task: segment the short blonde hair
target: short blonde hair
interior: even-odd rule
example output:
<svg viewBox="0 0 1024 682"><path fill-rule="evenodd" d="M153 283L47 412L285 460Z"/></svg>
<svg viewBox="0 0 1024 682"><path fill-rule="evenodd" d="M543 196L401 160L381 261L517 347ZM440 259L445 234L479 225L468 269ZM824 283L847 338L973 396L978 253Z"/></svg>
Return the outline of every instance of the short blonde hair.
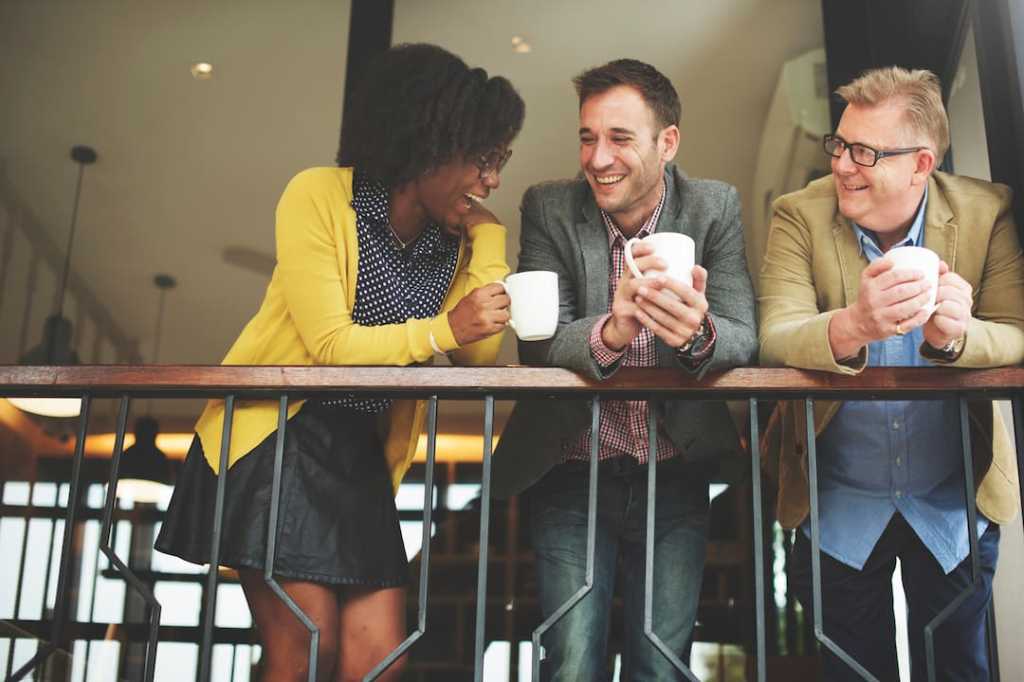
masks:
<svg viewBox="0 0 1024 682"><path fill-rule="evenodd" d="M904 117L910 131L924 135L933 142L938 164L942 160L949 146L949 127L948 118L942 100L940 81L931 71L921 69L911 70L895 66L867 70L850 83L836 89L836 94L849 104L861 106L875 106L899 99L904 105Z"/></svg>

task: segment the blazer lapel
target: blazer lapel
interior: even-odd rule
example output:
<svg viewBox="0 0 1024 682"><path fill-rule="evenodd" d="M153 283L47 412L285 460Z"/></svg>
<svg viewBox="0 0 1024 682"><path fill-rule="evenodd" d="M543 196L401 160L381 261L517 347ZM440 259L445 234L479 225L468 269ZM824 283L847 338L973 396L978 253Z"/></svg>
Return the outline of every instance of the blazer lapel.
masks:
<svg viewBox="0 0 1024 682"><path fill-rule="evenodd" d="M608 287L610 254L606 227L596 205L587 188L586 195L581 203L582 207L576 227L585 271L582 283L583 290L580 300L584 301L585 309L580 312L582 317L603 314L608 311L609 303Z"/></svg>
<svg viewBox="0 0 1024 682"><path fill-rule="evenodd" d="M668 164L664 176L665 189L666 195L656 230L660 232L675 232L691 236L688 226L684 224L683 203L680 195L682 191L681 187L686 181L685 173L673 164ZM700 254L697 254L697 261L700 262Z"/></svg>
<svg viewBox="0 0 1024 682"><path fill-rule="evenodd" d="M857 300L859 289L861 272L866 264L853 228L837 209L832 226L833 237L836 251L843 294L842 305L848 305Z"/></svg>
<svg viewBox="0 0 1024 682"><path fill-rule="evenodd" d="M956 266L955 260L958 234L956 218L948 202L939 189L934 179L930 177L929 182L928 203L926 208L923 245L938 254L941 259L946 262L950 269L955 272Z"/></svg>

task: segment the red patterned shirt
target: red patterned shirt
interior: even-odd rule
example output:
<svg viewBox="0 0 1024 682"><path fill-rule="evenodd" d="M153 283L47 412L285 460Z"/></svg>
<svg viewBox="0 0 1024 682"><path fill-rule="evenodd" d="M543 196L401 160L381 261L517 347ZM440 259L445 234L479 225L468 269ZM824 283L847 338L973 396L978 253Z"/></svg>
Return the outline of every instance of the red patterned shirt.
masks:
<svg viewBox="0 0 1024 682"><path fill-rule="evenodd" d="M598 456L601 461L624 455L632 457L642 464L648 462L648 402L640 400L623 401L602 401L600 407ZM590 346L594 359L604 368L608 368L621 358L623 367L653 367L657 365L657 358L654 334L644 326L628 346L620 351L613 351L605 345L601 337L601 330L610 316L610 312L598 320L590 335ZM627 240L609 215L601 211L607 230L610 250L609 289L609 312L618 282L624 271L624 253ZM590 461L591 433L589 426L578 438L564 446L564 456L567 461ZM679 454L674 445L659 425L657 437L657 461L662 461ZM655 210L636 235L640 239L655 232L666 194L664 184L662 196Z"/></svg>

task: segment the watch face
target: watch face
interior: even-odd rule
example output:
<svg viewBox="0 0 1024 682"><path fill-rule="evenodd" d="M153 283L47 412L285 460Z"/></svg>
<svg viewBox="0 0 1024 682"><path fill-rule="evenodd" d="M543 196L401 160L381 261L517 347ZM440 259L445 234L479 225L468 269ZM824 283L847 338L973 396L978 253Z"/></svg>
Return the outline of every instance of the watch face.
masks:
<svg viewBox="0 0 1024 682"><path fill-rule="evenodd" d="M708 355L711 349L711 341L713 337L708 325L706 317L692 338L677 349L677 353L685 355L689 359L694 360L698 360Z"/></svg>

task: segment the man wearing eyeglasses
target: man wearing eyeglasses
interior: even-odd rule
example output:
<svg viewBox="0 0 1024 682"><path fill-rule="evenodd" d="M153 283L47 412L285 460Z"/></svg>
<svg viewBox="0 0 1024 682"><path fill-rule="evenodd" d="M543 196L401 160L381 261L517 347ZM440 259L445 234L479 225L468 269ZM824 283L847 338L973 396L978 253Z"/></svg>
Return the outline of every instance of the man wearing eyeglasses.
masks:
<svg viewBox="0 0 1024 682"><path fill-rule="evenodd" d="M679 146L680 102L672 83L651 65L622 58L578 75L580 178L537 184L523 195L520 270L551 270L559 274L560 320L552 340L519 343L522 362L570 368L595 380L608 379L622 367L656 367L703 376L706 371L751 363L757 346L754 300L744 252L738 193L723 182L690 179L671 163ZM592 439L590 402L577 400L520 400L504 429L494 460L494 492L501 497L523 492L529 507L530 536L535 552L541 616L553 626L542 637L541 679L574 682L612 679L607 653L616 574L623 585L624 617L621 679L661 682L684 677L644 633L647 504L652 500L656 519L653 567L653 631L673 659L687 661L702 580L708 521L708 463L739 451L739 441L725 403L669 400L657 406L644 400L601 401L597 438ZM664 276L634 278L623 264L627 240L657 233L682 233L694 239L697 266L692 269L692 285ZM555 618L588 581L589 462L593 452L599 460L592 588L555 623ZM632 249L639 271L662 270L665 266L642 241ZM656 491L646 489L649 456L658 462ZM648 418L653 414L657 430L653 452L649 452Z"/></svg>
<svg viewBox="0 0 1024 682"><path fill-rule="evenodd" d="M1024 265L1007 187L935 171L950 142L938 79L932 73L892 67L870 71L836 92L848 103L835 134L823 139L833 174L776 201L762 272L760 348L762 363L856 375L868 366L949 366L975 368L1017 364L1024 360ZM925 628L972 585L972 578L958 401L815 401L824 634L878 680L898 680L891 579L898 558L907 600L912 680L928 680ZM979 584L934 632L935 669L940 680L988 680L984 623L998 551L999 525L1011 521L1019 507L1016 469L1007 432L991 400L970 402L972 456L976 478ZM768 467L779 478L778 517L784 528L797 528L790 581L808 613L813 606L805 412L801 402L780 404L766 432ZM926 306L931 289L922 271L893 267L884 254L894 247L910 245L934 250L941 258L935 309ZM828 682L866 679L824 646L824 677Z"/></svg>

